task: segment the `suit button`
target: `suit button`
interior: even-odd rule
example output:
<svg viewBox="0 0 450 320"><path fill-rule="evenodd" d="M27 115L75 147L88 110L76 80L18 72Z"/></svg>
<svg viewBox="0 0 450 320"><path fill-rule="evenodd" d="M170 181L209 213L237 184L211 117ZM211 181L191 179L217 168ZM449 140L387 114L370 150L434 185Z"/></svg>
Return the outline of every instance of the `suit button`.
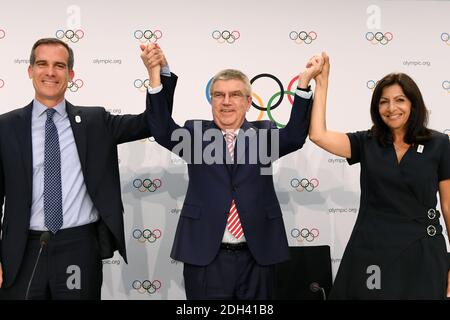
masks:
<svg viewBox="0 0 450 320"><path fill-rule="evenodd" d="M436 228L432 225L429 225L427 228L427 232L429 236L435 236L437 232Z"/></svg>
<svg viewBox="0 0 450 320"><path fill-rule="evenodd" d="M429 209L428 212L428 218L431 220L435 218L436 216L436 211L433 209Z"/></svg>

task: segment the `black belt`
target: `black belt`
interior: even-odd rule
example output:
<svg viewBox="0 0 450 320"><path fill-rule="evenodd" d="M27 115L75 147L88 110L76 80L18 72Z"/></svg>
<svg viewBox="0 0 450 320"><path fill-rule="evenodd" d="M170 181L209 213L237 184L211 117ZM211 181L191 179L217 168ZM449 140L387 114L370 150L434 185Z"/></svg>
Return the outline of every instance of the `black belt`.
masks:
<svg viewBox="0 0 450 320"><path fill-rule="evenodd" d="M56 232L56 234L52 234L50 231L51 239L55 239L54 238L63 240L74 236L82 236L87 235L96 234L96 228L97 222L93 222L95 223L92 223L76 227L61 229ZM49 232L47 231L43 231L29 230L29 239L39 239L43 232Z"/></svg>
<svg viewBox="0 0 450 320"><path fill-rule="evenodd" d="M247 249L248 247L246 242L243 242L239 243L221 243L220 248L222 249L234 251Z"/></svg>

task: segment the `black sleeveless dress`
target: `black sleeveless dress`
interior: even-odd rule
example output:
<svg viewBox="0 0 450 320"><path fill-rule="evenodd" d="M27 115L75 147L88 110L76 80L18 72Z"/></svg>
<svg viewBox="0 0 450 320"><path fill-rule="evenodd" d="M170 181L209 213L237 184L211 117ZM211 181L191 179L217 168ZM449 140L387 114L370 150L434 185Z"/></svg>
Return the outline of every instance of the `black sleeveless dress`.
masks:
<svg viewBox="0 0 450 320"><path fill-rule="evenodd" d="M352 233L346 248L329 299L445 299L449 264L445 241L439 221L440 213L436 207L439 181L450 179L450 141L448 136L434 131L432 138L423 144L411 145L399 164L393 146L382 147L375 137L371 137L368 131L347 134L351 143L351 159L346 159L350 164L361 163L360 183L361 187L360 210Z"/></svg>

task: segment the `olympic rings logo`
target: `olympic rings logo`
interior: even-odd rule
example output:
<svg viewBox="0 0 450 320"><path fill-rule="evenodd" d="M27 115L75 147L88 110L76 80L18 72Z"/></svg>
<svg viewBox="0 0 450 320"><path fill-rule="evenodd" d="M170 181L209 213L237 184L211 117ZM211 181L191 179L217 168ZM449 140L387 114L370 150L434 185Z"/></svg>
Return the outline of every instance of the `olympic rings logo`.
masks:
<svg viewBox="0 0 450 320"><path fill-rule="evenodd" d="M447 44L448 45L450 45L450 34L448 33L442 33L441 36L441 40ZM1 35L1 32L0 34ZM1 37L0 38L1 40Z"/></svg>
<svg viewBox="0 0 450 320"><path fill-rule="evenodd" d="M370 80L366 82L366 86L368 89L373 90L378 82L379 81L375 82L374 80Z"/></svg>
<svg viewBox="0 0 450 320"><path fill-rule="evenodd" d="M293 228L291 231L291 236L296 239L300 243L304 242L305 241L310 242L314 241L318 236L319 238L319 230L316 228L312 228L310 231L308 228L304 228L300 230L297 228Z"/></svg>
<svg viewBox="0 0 450 320"><path fill-rule="evenodd" d="M450 81L446 80L447 81L443 81L442 84L443 89L450 93Z"/></svg>
<svg viewBox="0 0 450 320"><path fill-rule="evenodd" d="M217 40L218 43L223 43L228 42L226 43L231 44L233 43L238 39L240 38L240 32L236 30L231 31L231 32L227 30L222 31L222 32L218 30L214 30L212 33L212 38L216 40Z"/></svg>
<svg viewBox="0 0 450 320"><path fill-rule="evenodd" d="M298 44L303 44L301 43L310 44L317 38L317 34L315 31L311 31L308 33L305 31L301 31L297 33L296 31L291 31L289 34L289 38L294 41Z"/></svg>
<svg viewBox="0 0 450 320"><path fill-rule="evenodd" d="M135 79L133 84L135 88L137 88L139 91L144 92L148 89L150 84L149 79L145 79L143 80L139 79Z"/></svg>
<svg viewBox="0 0 450 320"><path fill-rule="evenodd" d="M69 29L65 31L61 29L58 29L55 34L56 38L67 42L70 41L73 43L75 43L77 42L84 37L85 34L83 30L79 29L74 31L74 30Z"/></svg>
<svg viewBox="0 0 450 320"><path fill-rule="evenodd" d="M0 89L4 87L5 83L3 79L0 79Z"/></svg>
<svg viewBox="0 0 450 320"><path fill-rule="evenodd" d="M446 129L446 131L445 129L443 133L448 135L450 140L450 129Z"/></svg>
<svg viewBox="0 0 450 320"><path fill-rule="evenodd" d="M161 39L163 35L161 30L153 30L155 31L147 30L143 30L145 31L140 30L136 30L133 34L135 39L139 40L141 43L150 42L156 43L159 39Z"/></svg>
<svg viewBox="0 0 450 320"><path fill-rule="evenodd" d="M72 92L77 92L84 84L83 80L79 79L75 79L77 80L70 81L68 84L68 89Z"/></svg>
<svg viewBox="0 0 450 320"><path fill-rule="evenodd" d="M4 38L5 38L6 34L6 31L4 29L0 29L0 40Z"/></svg>
<svg viewBox="0 0 450 320"><path fill-rule="evenodd" d="M146 191L150 192L154 192L162 186L162 182L160 179L156 179L152 180L147 178L143 180L139 179L135 179L133 182L133 187L137 189L141 192L145 192Z"/></svg>
<svg viewBox="0 0 450 320"><path fill-rule="evenodd" d="M309 192L311 192L316 188L319 186L319 181L317 178L313 178L309 180L305 178L300 179L300 180L296 178L292 178L290 182L291 187L295 189L295 190L299 192L303 192L305 190Z"/></svg>
<svg viewBox="0 0 450 320"><path fill-rule="evenodd" d="M132 235L134 239L135 239L140 243L145 243L147 240L149 243L153 243L162 236L162 233L160 229L156 229L152 231L149 229L139 230L141 229L134 229Z"/></svg>
<svg viewBox="0 0 450 320"><path fill-rule="evenodd" d="M366 40L367 40L373 44L375 45L379 43L383 44L381 45L386 45L391 41L393 40L393 35L391 32L387 32L383 34L382 32L376 32L375 34L372 32L367 32L365 36Z"/></svg>
<svg viewBox="0 0 450 320"><path fill-rule="evenodd" d="M275 123L278 128L282 128L286 125L276 121L271 112L280 105L284 99L284 95L286 95L291 105L293 104L293 97L295 94L292 90L294 83L299 80L299 76L296 76L290 80L287 90L284 90L284 87L281 81L275 76L271 74L264 73L254 76L250 81L251 86L257 80L261 78L268 78L274 80L279 87L279 91L272 95L267 104L266 107L261 97L256 93L252 91L252 98L258 102L252 101L252 106L256 109L260 111L257 117L258 121L262 119L266 111L267 115L270 120ZM205 90L206 98L209 104L211 104L210 88L212 83L213 77L208 82ZM273 102L277 99L275 103Z"/></svg>
<svg viewBox="0 0 450 320"><path fill-rule="evenodd" d="M146 291L149 294L153 294L160 289L162 285L160 281L158 280L151 281L147 280L145 280L142 282L138 280L134 280L132 284L133 289L134 289L143 295Z"/></svg>

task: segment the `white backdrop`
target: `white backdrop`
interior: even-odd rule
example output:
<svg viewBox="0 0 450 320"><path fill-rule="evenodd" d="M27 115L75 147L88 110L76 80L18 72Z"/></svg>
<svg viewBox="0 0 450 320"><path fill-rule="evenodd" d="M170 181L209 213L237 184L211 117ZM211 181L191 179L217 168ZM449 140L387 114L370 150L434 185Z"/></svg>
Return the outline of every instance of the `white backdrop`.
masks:
<svg viewBox="0 0 450 320"><path fill-rule="evenodd" d="M450 44L450 1L325 1L281 0L266 3L254 0L164 1L133 0L129 1L18 1L2 0L0 6L0 113L26 105L32 100L34 92L26 71L31 47L38 38L58 36L69 42L75 53L75 81L65 97L75 105L102 105L115 114L140 113L145 107L145 88L136 88L147 76L140 58L139 43L147 37L158 42L165 51L171 70L180 76L175 96L174 117L180 124L191 118L212 118L205 92L209 79L218 71L225 68L239 68L251 78L261 74L269 74L279 79L285 91L311 55L326 50L331 58L331 77L327 119L329 129L347 132L370 128L369 105L374 83L389 72L405 72L414 78L421 89L430 112L430 127L450 135L450 66L449 62ZM170 260L169 255L179 214L187 187L187 167L149 139L120 146L119 151L122 187L125 210L125 229L129 261L127 266L119 255L104 262L103 299L185 299L181 263ZM331 245L333 275L335 275L358 212L359 202L359 165L349 167L344 160L321 150L308 141L301 150L276 162L274 180L283 212L290 245ZM281 90L271 77L263 76L253 82L254 102L265 108L271 97ZM286 123L289 113L290 104L286 96L280 106L271 113L276 121ZM252 107L246 119L268 118L267 114ZM312 184L305 190L297 186L303 178ZM305 228L303 235L311 235L305 239L298 233Z"/></svg>

